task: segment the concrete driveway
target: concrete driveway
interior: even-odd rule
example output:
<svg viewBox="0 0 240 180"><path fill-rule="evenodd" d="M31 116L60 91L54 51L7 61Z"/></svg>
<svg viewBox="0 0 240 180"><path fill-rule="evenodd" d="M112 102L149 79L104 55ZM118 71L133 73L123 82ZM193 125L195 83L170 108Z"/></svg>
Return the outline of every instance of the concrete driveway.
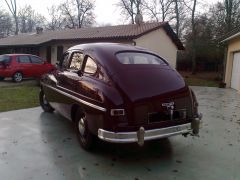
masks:
<svg viewBox="0 0 240 180"><path fill-rule="evenodd" d="M39 179L60 180L64 179L68 180L83 179L129 179L138 180L145 179L157 179L204 180L208 179L215 180L240 180L240 96L236 91L229 89L208 88L202 87L193 87L196 93L200 103L200 110L204 115L204 122L200 137L196 138L178 136L145 144L144 148L136 145L116 145L99 142L93 153L89 153L81 149L76 139L71 123L57 114L51 114L43 113L41 109L37 108L8 112L4 113L0 113L0 179L7 180Z"/></svg>

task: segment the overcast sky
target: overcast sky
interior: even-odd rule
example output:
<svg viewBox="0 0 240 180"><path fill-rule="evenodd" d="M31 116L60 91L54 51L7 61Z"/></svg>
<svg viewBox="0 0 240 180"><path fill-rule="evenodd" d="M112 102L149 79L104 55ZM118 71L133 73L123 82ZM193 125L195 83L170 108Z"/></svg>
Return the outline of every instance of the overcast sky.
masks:
<svg viewBox="0 0 240 180"><path fill-rule="evenodd" d="M101 25L110 23L110 24L114 25L123 23L123 19L120 14L121 14L119 10L116 6L117 2L119 2L119 0L95 0L95 8L96 22ZM26 5L31 5L35 11L39 12L47 18L48 16L48 12L47 8L55 4L56 5L63 1L64 0L17 0L17 2L20 8L25 6ZM200 1L204 1L210 4L217 2L219 0L202 0ZM1 3L0 6L6 7L4 8L7 9L6 2L5 4L4 0L0 0Z"/></svg>
<svg viewBox="0 0 240 180"><path fill-rule="evenodd" d="M119 11L115 5L118 1L119 0L95 0L95 10L94 12L96 16L96 22L99 24L105 24L110 23L114 25L117 24L121 23L122 19ZM63 0L17 0L17 2L20 8L25 6L26 5L31 5L35 11L36 11L40 13L46 17L48 16L48 12L47 8L55 4L56 5L60 4ZM6 2L5 4L4 0L0 0L1 3L0 6L6 7L4 8L7 9Z"/></svg>

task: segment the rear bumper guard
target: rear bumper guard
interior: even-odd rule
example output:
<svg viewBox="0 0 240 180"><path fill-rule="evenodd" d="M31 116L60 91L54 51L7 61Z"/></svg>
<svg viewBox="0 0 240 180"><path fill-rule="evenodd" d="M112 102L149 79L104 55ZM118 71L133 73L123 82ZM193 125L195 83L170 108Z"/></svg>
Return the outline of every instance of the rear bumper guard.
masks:
<svg viewBox="0 0 240 180"><path fill-rule="evenodd" d="M108 131L101 129L98 130L98 137L102 140L113 143L132 143L136 142L140 145L143 145L145 140L146 141L151 140L164 138L177 135L184 134L189 134L198 135L202 117L202 115L200 114L190 123L164 128L149 130L145 130L144 127L140 127L138 131L130 132L114 132Z"/></svg>

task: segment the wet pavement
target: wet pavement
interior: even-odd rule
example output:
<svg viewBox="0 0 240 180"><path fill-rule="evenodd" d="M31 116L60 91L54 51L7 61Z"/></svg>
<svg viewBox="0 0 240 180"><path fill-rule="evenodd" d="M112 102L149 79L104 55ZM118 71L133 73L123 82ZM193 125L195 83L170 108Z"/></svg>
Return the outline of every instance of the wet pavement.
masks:
<svg viewBox="0 0 240 180"><path fill-rule="evenodd" d="M144 147L140 147L135 144L127 145L118 145L99 142L93 152L87 152L81 149L74 134L72 124L57 113L53 114L43 113L41 109L37 108L0 113L0 179L7 180L38 180L64 180L87 179L128 179L132 180L151 179L162 179L166 180L170 179L191 180L209 179L214 180L240 180L240 96L236 91L229 89L224 89L200 87L192 87L197 95L200 105L200 111L203 112L204 118L203 128L199 138L187 137L178 136L152 142L146 143Z"/></svg>

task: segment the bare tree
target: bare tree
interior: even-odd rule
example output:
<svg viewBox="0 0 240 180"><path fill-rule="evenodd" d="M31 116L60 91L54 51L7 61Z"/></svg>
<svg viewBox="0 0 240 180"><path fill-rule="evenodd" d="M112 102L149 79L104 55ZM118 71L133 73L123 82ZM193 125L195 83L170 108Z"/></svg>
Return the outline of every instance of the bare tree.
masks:
<svg viewBox="0 0 240 180"><path fill-rule="evenodd" d="M174 6L175 4L174 10L176 22L175 28L177 36L179 37L180 25L180 14L179 10L180 12L179 5L179 0L173 0Z"/></svg>
<svg viewBox="0 0 240 180"><path fill-rule="evenodd" d="M19 22L19 26L20 32L25 33L31 32L35 31L35 28L39 26L42 27L44 26L45 21L45 17L40 14L36 13L30 5L26 5L25 7L19 10L18 16Z"/></svg>
<svg viewBox="0 0 240 180"><path fill-rule="evenodd" d="M172 13L171 9L172 11L171 6L173 3L173 1L171 0L159 0L161 10L162 14L162 21L165 21L167 16L170 14L172 14Z"/></svg>
<svg viewBox="0 0 240 180"><path fill-rule="evenodd" d="M89 16L91 16L92 12L92 11L94 8L94 4L88 0L75 0L76 5L77 9L77 16L78 24L78 28L81 28L84 23L84 22L86 19L86 15Z"/></svg>
<svg viewBox="0 0 240 180"><path fill-rule="evenodd" d="M72 29L76 27L74 13L73 6L71 2L68 1L70 0L66 0L65 2L59 5L59 9L61 12L65 20L66 26L68 28Z"/></svg>
<svg viewBox="0 0 240 180"><path fill-rule="evenodd" d="M119 0L119 3L117 5L122 11L122 12L126 17L126 19L129 19L130 17L131 23L132 24L136 23L135 22L135 15L138 14L142 14L143 8L142 4L143 6L142 0Z"/></svg>
<svg viewBox="0 0 240 180"><path fill-rule="evenodd" d="M12 15L15 22L15 35L17 35L19 31L18 22L18 18L17 9L16 0L5 0L6 4L7 4L8 8Z"/></svg>
<svg viewBox="0 0 240 180"><path fill-rule="evenodd" d="M160 1L156 0L152 0L150 1L144 1L143 5L146 10L146 14L148 15L150 19L158 22L160 21L159 15L160 17L160 13L159 9L160 9L158 6L158 2Z"/></svg>
<svg viewBox="0 0 240 180"><path fill-rule="evenodd" d="M192 53L192 74L195 74L196 72L196 29L195 18L196 12L197 0L193 0L189 1L184 1L184 2L186 6L190 11L191 19L191 26L192 42L192 50L191 55Z"/></svg>
<svg viewBox="0 0 240 180"><path fill-rule="evenodd" d="M55 5L51 6L49 9L48 7L48 12L51 19L50 20L47 25L47 29L52 30L62 29L64 24L64 20L61 13L59 12L59 8L56 6Z"/></svg>
<svg viewBox="0 0 240 180"><path fill-rule="evenodd" d="M227 31L229 31L233 28L234 22L235 19L238 14L239 16L239 9L240 1L238 0L224 0L225 9L226 15L225 20Z"/></svg>
<svg viewBox="0 0 240 180"><path fill-rule="evenodd" d="M10 15L4 11L0 11L0 38L10 35L12 28L13 25L11 19Z"/></svg>
<svg viewBox="0 0 240 180"><path fill-rule="evenodd" d="M146 10L146 11L150 16L150 18L154 18L157 21L161 20L162 21L171 21L169 20L173 19L173 2L175 1L171 0L146 0L148 1L144 1L144 6Z"/></svg>
<svg viewBox="0 0 240 180"><path fill-rule="evenodd" d="M94 20L94 12L93 14L94 7L94 3L90 0L66 0L66 2L62 3L59 7L59 9L62 13L63 17L66 21L66 27L71 28L80 28L84 26L88 26L93 24Z"/></svg>

